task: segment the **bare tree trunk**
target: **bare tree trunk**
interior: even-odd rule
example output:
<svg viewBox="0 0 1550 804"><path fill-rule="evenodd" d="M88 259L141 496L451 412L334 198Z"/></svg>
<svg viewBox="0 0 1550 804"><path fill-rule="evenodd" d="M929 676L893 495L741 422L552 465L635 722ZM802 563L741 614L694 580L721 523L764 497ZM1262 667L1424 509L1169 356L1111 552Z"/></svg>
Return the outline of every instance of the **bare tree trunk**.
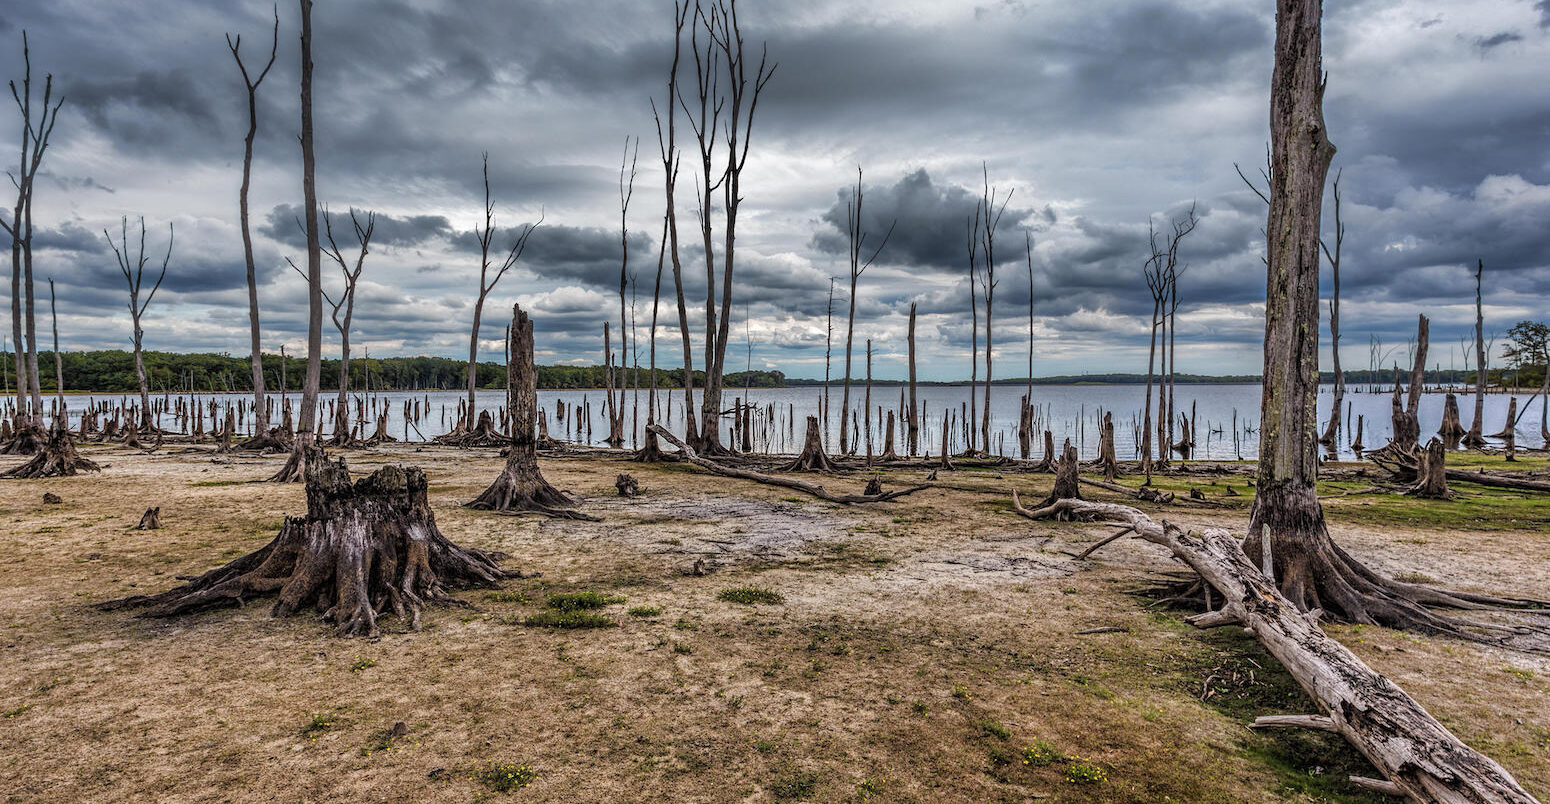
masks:
<svg viewBox="0 0 1550 804"><path fill-rule="evenodd" d="M873 263L891 236L892 226L870 258L862 259L863 248L867 235L862 226L863 194L861 169L858 165L856 186L847 205L847 229L849 269L849 291L847 325L845 347L845 368L842 397L842 411L840 427L840 452L847 455L854 450L848 443L849 429L847 425L852 374L852 352L858 279ZM867 412L867 424L870 429L870 412Z"/></svg>
<svg viewBox="0 0 1550 804"><path fill-rule="evenodd" d="M1151 335L1146 386L1143 407L1143 420L1141 438L1141 450L1142 470L1146 477L1146 484L1150 484L1153 469L1152 448L1152 421L1151 404L1157 339L1158 335L1160 299L1157 291L1153 289L1154 306L1152 316Z"/></svg>
<svg viewBox="0 0 1550 804"><path fill-rule="evenodd" d="M1335 232L1335 246L1332 252L1321 238L1320 246L1331 267L1332 281L1332 295L1329 305L1329 320L1333 376L1334 383L1331 411L1325 431L1318 442L1333 451L1336 445L1345 393L1345 381L1340 359L1340 264L1345 228L1342 219L1340 183L1340 173L1336 175L1332 189Z"/></svg>
<svg viewBox="0 0 1550 804"><path fill-rule="evenodd" d="M981 240L980 225L982 214L982 205L977 205L974 216L967 227L967 240L971 318L971 376L969 404L969 421L977 420L978 358L978 338L979 332L978 299L975 285L978 281L977 258ZM965 446L964 455L971 457L975 454L973 427L967 427L968 442Z"/></svg>
<svg viewBox="0 0 1550 804"><path fill-rule="evenodd" d="M262 356L260 319L255 264L250 226L249 196L254 144L258 127L256 96L258 88L275 62L277 54L279 21L276 7L271 53L267 62L255 79L251 77L240 55L240 34L234 39L228 34L227 43L240 72L247 90L248 128L244 138L243 174L239 194L239 213L245 260L249 310L251 379L254 401L254 422L253 431L256 443L267 445L271 442Z"/></svg>
<svg viewBox="0 0 1550 804"><path fill-rule="evenodd" d="M1449 499L1452 495L1447 487L1445 459L1446 451L1442 442L1434 437L1425 449L1420 451L1418 458L1418 476L1416 484L1409 492L1417 496L1430 499Z"/></svg>
<svg viewBox="0 0 1550 804"><path fill-rule="evenodd" d="M137 252L131 257L127 228L127 216L121 219L121 244L115 244L107 230L103 232L114 254L119 268L127 283L132 327L134 364L140 399L140 421L135 429L140 433L148 433L155 429L153 425L148 384L142 353L144 331L142 325L143 316L165 277L174 243L173 227L169 222L169 239L166 255L154 285L142 300L144 270L148 260L145 250L146 229L143 217L139 219L140 233Z"/></svg>
<svg viewBox="0 0 1550 804"><path fill-rule="evenodd" d="M1117 458L1114 442L1114 426L1111 412L1105 411L1100 428L1099 467L1103 473L1106 481L1113 482L1117 474Z"/></svg>
<svg viewBox="0 0 1550 804"><path fill-rule="evenodd" d="M907 434L907 446L908 456L912 458L918 454L919 448L920 422L917 408L916 363L916 303L911 303L910 310L907 345L908 350L909 392ZM1550 368L1547 368L1547 380L1550 380Z"/></svg>
<svg viewBox="0 0 1550 804"><path fill-rule="evenodd" d="M59 341L59 334L54 279L49 278L51 316L52 322L53 351L56 373L56 413L55 418L57 426L63 426L68 419L65 408L63 369Z"/></svg>
<svg viewBox="0 0 1550 804"><path fill-rule="evenodd" d="M1476 279L1476 305L1475 350L1476 361L1475 396L1472 423L1464 439L1464 445L1474 449L1485 445L1483 434L1484 394L1487 381L1486 355L1483 333L1483 313L1482 292L1483 260L1478 260L1477 264Z"/></svg>
<svg viewBox="0 0 1550 804"><path fill-rule="evenodd" d="M676 147L676 120L680 99L678 88L678 69L680 61L682 32L692 8L686 2L675 1L675 34L673 58L670 68L666 103L669 112L665 140L660 116L653 101L653 110L658 132L659 146L666 176L665 185L665 213L667 221L667 233L675 288L683 364L684 411L686 438L691 444L698 441L697 429L692 412L695 406L694 397L693 357L686 298L683 283L675 197L676 181L681 160ZM694 51L698 58L697 44Z"/></svg>
<svg viewBox="0 0 1550 804"><path fill-rule="evenodd" d="M577 504L570 496L553 487L543 478L536 460L535 424L537 411L536 372L534 365L532 321L518 305L513 305L513 318L509 338L510 361L508 365L508 409L510 413L510 444L504 469L490 487L466 506L474 509L516 513L531 511L559 517L582 519L592 518L571 510Z"/></svg>

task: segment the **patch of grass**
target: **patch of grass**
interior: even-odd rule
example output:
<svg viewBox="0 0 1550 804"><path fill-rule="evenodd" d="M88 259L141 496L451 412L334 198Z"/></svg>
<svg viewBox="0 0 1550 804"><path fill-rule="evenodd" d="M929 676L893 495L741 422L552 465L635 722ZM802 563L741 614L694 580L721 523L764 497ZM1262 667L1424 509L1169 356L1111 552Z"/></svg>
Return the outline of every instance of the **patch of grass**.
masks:
<svg viewBox="0 0 1550 804"><path fill-rule="evenodd" d="M3 712L3 717L6 719L13 719L23 714L31 708L31 704L23 704L13 709Z"/></svg>
<svg viewBox="0 0 1550 804"><path fill-rule="evenodd" d="M323 734L335 727L340 722L336 712L318 712L313 714L309 720L300 731L300 736L314 742Z"/></svg>
<svg viewBox="0 0 1550 804"><path fill-rule="evenodd" d="M1544 506L1542 495L1480 485L1464 481L1450 481L1449 486L1456 496L1449 500L1430 500L1396 494L1368 494L1329 498L1322 501L1328 518L1334 521L1357 523L1368 526L1392 525L1428 531L1468 530L1481 531L1521 531L1541 530L1550 523L1550 507ZM1368 488L1372 484L1365 480L1319 482L1320 495L1336 494ZM1449 454L1449 463L1453 465L1455 455ZM1494 468L1507 468L1505 463Z"/></svg>
<svg viewBox="0 0 1550 804"><path fill-rule="evenodd" d="M357 658L349 668L352 673L359 673L369 668L377 666L378 662L373 659L361 658Z"/></svg>
<svg viewBox="0 0 1550 804"><path fill-rule="evenodd" d="M485 593L485 599L492 602L505 603L527 604L531 602L522 592L513 590L498 590Z"/></svg>
<svg viewBox="0 0 1550 804"><path fill-rule="evenodd" d="M1077 758L1073 758L1065 767L1063 777L1069 783L1081 785L1096 785L1101 784L1107 780L1107 773L1103 767L1090 761Z"/></svg>
<svg viewBox="0 0 1550 804"><path fill-rule="evenodd" d="M600 609L606 606L625 602L626 597L615 595L606 595L590 590L572 593L558 593L549 595L545 602L549 608L565 612L576 612Z"/></svg>
<svg viewBox="0 0 1550 804"><path fill-rule="evenodd" d="M246 480L207 480L203 481L195 481L190 484L191 487L218 487L240 485L250 482Z"/></svg>
<svg viewBox="0 0 1550 804"><path fill-rule="evenodd" d="M1024 747L1020 752L1020 759L1023 765L1031 767L1044 767L1064 759L1063 753L1051 743L1042 739L1036 739L1033 744Z"/></svg>
<svg viewBox="0 0 1550 804"><path fill-rule="evenodd" d="M819 778L817 773L809 771L797 771L781 777L772 782L769 787L771 794L778 800L794 800L811 798L817 791Z"/></svg>
<svg viewBox="0 0 1550 804"><path fill-rule="evenodd" d="M627 613L632 617L645 619L659 617L663 612L663 607L659 606L636 606L628 609Z"/></svg>
<svg viewBox="0 0 1550 804"><path fill-rule="evenodd" d="M924 701L917 700L911 703L912 712L924 716L929 714L930 708L929 704Z"/></svg>
<svg viewBox="0 0 1550 804"><path fill-rule="evenodd" d="M1010 739L1011 735L1010 729L1002 723L991 720L976 721L973 725L982 735L994 737L1003 740Z"/></svg>
<svg viewBox="0 0 1550 804"><path fill-rule="evenodd" d="M1433 584L1437 583L1437 579L1424 573L1410 571L1397 573L1393 576L1394 580L1404 583L1417 584Z"/></svg>
<svg viewBox="0 0 1550 804"><path fill-rule="evenodd" d="M674 629L685 631L698 631L701 625L696 621L692 621L681 617L674 623Z"/></svg>
<svg viewBox="0 0 1550 804"><path fill-rule="evenodd" d="M485 766L475 769L470 778L493 792L506 793L529 786L537 777L537 772L528 765L503 762L493 762Z"/></svg>
<svg viewBox="0 0 1550 804"><path fill-rule="evenodd" d="M960 684L954 686L951 692L952 697L959 700L967 701L971 699L971 695L968 689L965 685Z"/></svg>
<svg viewBox="0 0 1550 804"><path fill-rule="evenodd" d="M723 589L717 596L718 600L746 605L769 604L780 604L784 602L783 596L772 590L759 587L748 586Z"/></svg>
<svg viewBox="0 0 1550 804"><path fill-rule="evenodd" d="M883 780L875 777L865 777L857 786L856 794L859 799L867 799L883 793L885 786Z"/></svg>
<svg viewBox="0 0 1550 804"><path fill-rule="evenodd" d="M569 629L604 628L615 627L619 624L615 620L592 611L586 611L547 609L528 616L521 622L524 626Z"/></svg>
<svg viewBox="0 0 1550 804"><path fill-rule="evenodd" d="M681 655L688 655L693 653L693 649L691 646L678 642L673 642L673 653Z"/></svg>

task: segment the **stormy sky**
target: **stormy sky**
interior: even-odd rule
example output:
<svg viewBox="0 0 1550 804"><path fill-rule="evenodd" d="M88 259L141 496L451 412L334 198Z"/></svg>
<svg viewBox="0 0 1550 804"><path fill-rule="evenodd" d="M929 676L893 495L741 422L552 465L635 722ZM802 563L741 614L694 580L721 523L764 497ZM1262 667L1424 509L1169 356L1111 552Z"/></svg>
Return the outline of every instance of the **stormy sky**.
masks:
<svg viewBox="0 0 1550 804"><path fill-rule="evenodd" d="M1029 283L1024 237L1033 238L1034 374L1144 371L1151 301L1141 277L1149 220L1163 228L1194 203L1200 225L1181 247L1180 371L1257 374L1261 363L1264 207L1233 170L1236 161L1253 177L1264 162L1273 19L1270 0L1043 2L1036 0L745 0L739 14L750 47L765 43L777 71L759 105L743 185L729 367L779 368L794 376L822 376L830 277L840 277L834 301L837 339L846 309L845 199L862 166L869 244L895 231L856 293L857 347L872 338L878 377L903 375L908 305L918 304L922 377L966 377L971 329L964 226L987 174L1002 193L1013 191L997 236L996 375L1026 373ZM502 322L516 300L533 312L540 362L600 362L603 320L619 317L619 178L626 137L640 137L639 171L628 219L636 330L645 344L660 238L663 174L649 99L663 106L673 37L671 1L321 0L313 12L319 198L338 216L352 207L379 213L351 338L357 353L465 355L480 260L472 228L482 219L481 152L488 152L499 248L524 223L544 221L487 306L482 355L499 357ZM1550 0L1332 0L1325 9L1326 112L1344 196L1343 351L1347 368L1366 368L1379 338L1382 365L1403 358L1417 312L1432 316L1433 363L1463 367L1460 340L1473 325L1473 262L1484 258L1487 330L1501 333L1521 318L1545 319L1550 268ZM273 9L267 2L23 0L0 14L0 71L20 78L22 29L29 33L35 75L52 72L66 100L35 198L37 276L56 279L64 349L128 347L127 293L102 230L145 216L148 250L159 265L169 222L177 237L165 285L146 315L146 348L247 354L246 289L237 206L246 94L223 35L242 34L241 51L255 71L268 56ZM262 86L251 204L266 349L303 350L306 288L285 260L302 262L297 7L282 2L278 60ZM705 275L695 230L693 154L678 181L683 258L698 352ZM680 360L669 271L659 331L659 364ZM17 131L15 108L5 108L0 133ZM349 253L348 217L334 228Z"/></svg>

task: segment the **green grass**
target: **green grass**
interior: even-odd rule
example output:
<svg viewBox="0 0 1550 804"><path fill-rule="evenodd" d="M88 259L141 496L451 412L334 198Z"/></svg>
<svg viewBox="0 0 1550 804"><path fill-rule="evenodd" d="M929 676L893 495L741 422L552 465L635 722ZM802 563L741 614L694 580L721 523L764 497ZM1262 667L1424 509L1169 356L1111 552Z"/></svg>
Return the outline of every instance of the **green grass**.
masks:
<svg viewBox="0 0 1550 804"><path fill-rule="evenodd" d="M607 595L588 590L574 593L559 593L549 595L546 600L546 604L549 608L565 612L576 612L600 609L606 606L625 602L625 596Z"/></svg>
<svg viewBox="0 0 1550 804"><path fill-rule="evenodd" d="M528 616L522 622L525 626L568 629L604 628L615 627L619 624L611 618L589 611L547 609Z"/></svg>
<svg viewBox="0 0 1550 804"><path fill-rule="evenodd" d="M778 800L791 800L811 798L817 791L819 778L816 773L808 771L797 771L780 777L771 783L769 789L772 795Z"/></svg>
<svg viewBox="0 0 1550 804"><path fill-rule="evenodd" d="M735 587L722 590L717 596L718 600L746 605L769 604L779 604L784 602L784 597L777 592L766 588L748 586L746 587Z"/></svg>
<svg viewBox="0 0 1550 804"><path fill-rule="evenodd" d="M527 765L514 763L493 762L488 765L478 768L472 773L471 778L493 792L506 793L529 786L537 777L537 772Z"/></svg>
<svg viewBox="0 0 1550 804"><path fill-rule="evenodd" d="M643 606L630 607L627 612L632 617L646 619L658 617L663 613L664 609L660 606Z"/></svg>

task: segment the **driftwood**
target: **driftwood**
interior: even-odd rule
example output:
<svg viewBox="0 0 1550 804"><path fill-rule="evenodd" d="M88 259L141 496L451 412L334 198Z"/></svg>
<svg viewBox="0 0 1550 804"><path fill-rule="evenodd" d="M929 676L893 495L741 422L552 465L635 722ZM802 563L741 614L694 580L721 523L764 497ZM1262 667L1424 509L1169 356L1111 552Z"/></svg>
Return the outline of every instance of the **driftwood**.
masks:
<svg viewBox="0 0 1550 804"><path fill-rule="evenodd" d="M1062 499L1031 514L1036 518L1083 516L1123 523L1127 532L1164 547L1199 574L1224 600L1224 608L1188 618L1190 623L1202 628L1233 625L1245 627L1288 671L1318 707L1320 714L1264 717L1255 721L1256 728L1301 727L1337 733L1361 752L1386 779L1351 778L1358 786L1424 802L1537 802L1502 766L1462 742L1394 683L1372 669L1318 626L1318 612L1301 613L1244 553L1237 539L1223 529L1211 529L1197 537L1167 523L1158 524L1140 511L1127 506Z"/></svg>
<svg viewBox="0 0 1550 804"><path fill-rule="evenodd" d="M748 469L726 465L705 458L660 425L652 424L647 427L661 438L680 450L685 460L717 475L742 479L796 490L830 502L846 504L881 502L896 499L932 487L925 485L875 494L851 495L833 494L817 484L801 480L770 475Z"/></svg>

